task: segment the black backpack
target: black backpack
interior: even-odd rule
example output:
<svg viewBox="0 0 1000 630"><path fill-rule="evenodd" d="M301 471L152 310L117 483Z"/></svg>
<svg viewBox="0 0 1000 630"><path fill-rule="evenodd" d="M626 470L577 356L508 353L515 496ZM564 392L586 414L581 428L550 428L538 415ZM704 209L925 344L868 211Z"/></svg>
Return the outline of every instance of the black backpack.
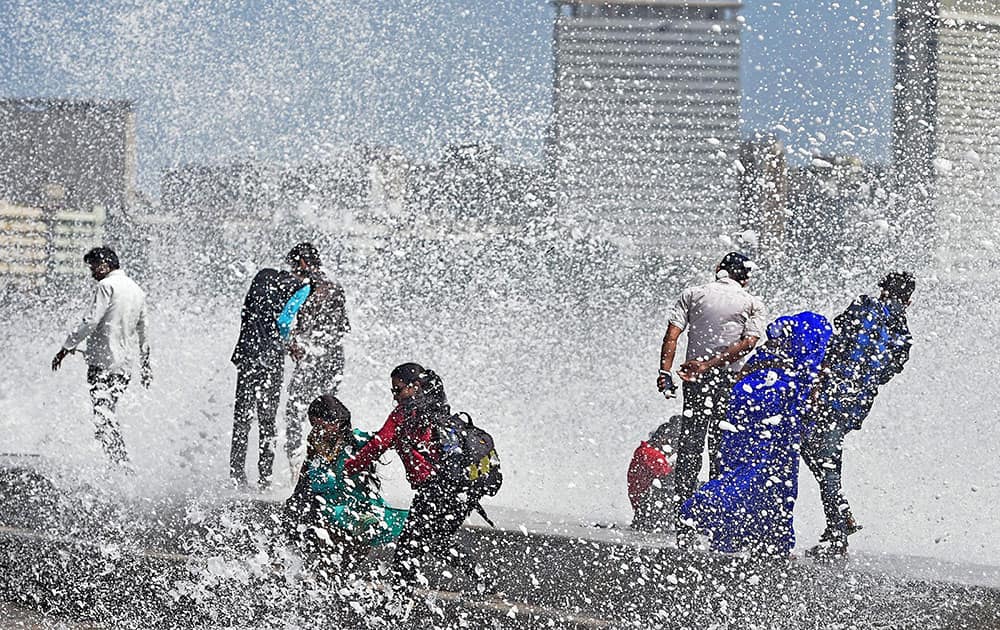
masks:
<svg viewBox="0 0 1000 630"><path fill-rule="evenodd" d="M489 433L473 424L471 417L465 412L448 415L437 422L437 433L442 456L437 468L443 479L460 489L469 492L476 501L484 495L496 496L502 484L502 476L499 458L496 452L493 439Z"/></svg>

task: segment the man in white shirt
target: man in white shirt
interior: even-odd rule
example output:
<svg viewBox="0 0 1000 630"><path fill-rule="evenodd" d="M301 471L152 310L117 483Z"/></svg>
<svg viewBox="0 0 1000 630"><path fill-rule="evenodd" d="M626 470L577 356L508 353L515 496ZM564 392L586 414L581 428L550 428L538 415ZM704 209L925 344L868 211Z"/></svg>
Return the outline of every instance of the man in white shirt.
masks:
<svg viewBox="0 0 1000 630"><path fill-rule="evenodd" d="M117 402L128 386L136 359L141 361L141 383L147 389L151 383L145 293L119 267L119 261L115 252L108 247L97 247L86 253L84 259L97 283L89 309L78 326L71 332L52 362L52 369L58 371L64 358L85 341L86 347L83 353L88 366L87 376L93 407L97 435L110 461L127 467L128 457L115 414Z"/></svg>
<svg viewBox="0 0 1000 630"><path fill-rule="evenodd" d="M684 290L671 312L668 327L662 344L658 388L669 396L676 388L671 372L679 336L685 329L689 331L686 358L679 371L683 389L683 417L675 467L676 502L678 506L691 497L695 491L707 433L710 475L713 479L718 473L717 459L721 422L725 420L730 391L746 357L764 334L767 318L763 302L746 291L752 264L747 257L732 251L724 257L716 269L716 281ZM678 524L678 543L688 542L687 532Z"/></svg>

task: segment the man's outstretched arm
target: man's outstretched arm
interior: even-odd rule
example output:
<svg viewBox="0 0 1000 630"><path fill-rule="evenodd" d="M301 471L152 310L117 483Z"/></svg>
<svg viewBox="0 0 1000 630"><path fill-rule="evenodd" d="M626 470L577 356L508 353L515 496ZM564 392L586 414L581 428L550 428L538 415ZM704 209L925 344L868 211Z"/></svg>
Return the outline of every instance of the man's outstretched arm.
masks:
<svg viewBox="0 0 1000 630"><path fill-rule="evenodd" d="M679 326L672 323L669 324L662 343L660 357L660 372L657 381L658 389L662 392L668 387L668 374L672 368L676 352L677 342L682 330Z"/></svg>

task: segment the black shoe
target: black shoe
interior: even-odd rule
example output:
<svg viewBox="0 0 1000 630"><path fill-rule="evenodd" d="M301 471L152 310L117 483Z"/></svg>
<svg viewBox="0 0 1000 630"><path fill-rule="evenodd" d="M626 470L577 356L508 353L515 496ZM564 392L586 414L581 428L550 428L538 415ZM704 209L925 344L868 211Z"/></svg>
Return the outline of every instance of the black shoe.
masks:
<svg viewBox="0 0 1000 630"><path fill-rule="evenodd" d="M819 542L835 542L838 538L849 536L863 529L861 525L856 523L853 518L849 518L847 521L842 533L835 529L828 526L824 531L819 538Z"/></svg>
<svg viewBox="0 0 1000 630"><path fill-rule="evenodd" d="M805 555L817 561L833 561L846 558L847 554L846 538L843 542L822 542L807 550Z"/></svg>
<svg viewBox="0 0 1000 630"><path fill-rule="evenodd" d="M846 519L845 530L846 535L851 535L863 529L862 525L856 522L852 515L848 514Z"/></svg>

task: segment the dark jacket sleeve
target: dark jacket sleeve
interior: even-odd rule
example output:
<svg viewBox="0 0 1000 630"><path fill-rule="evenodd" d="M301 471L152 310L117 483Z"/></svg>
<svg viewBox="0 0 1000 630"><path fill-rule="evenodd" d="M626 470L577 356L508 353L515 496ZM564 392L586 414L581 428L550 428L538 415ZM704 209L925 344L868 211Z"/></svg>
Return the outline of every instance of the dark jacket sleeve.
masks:
<svg viewBox="0 0 1000 630"><path fill-rule="evenodd" d="M909 359L910 351L912 344L912 337L909 330L905 314L900 313L890 318L888 325L889 341L887 347L887 360L879 384L884 385L894 376L902 371L905 364Z"/></svg>
<svg viewBox="0 0 1000 630"><path fill-rule="evenodd" d="M277 319L288 300L302 285L294 275L287 271L266 268L259 271L252 280L241 309L241 325L239 338L231 360L235 365L247 360L278 360L283 354L283 341L277 326Z"/></svg>
<svg viewBox="0 0 1000 630"><path fill-rule="evenodd" d="M870 317L870 309L867 303L867 296L861 296L850 304L845 311L835 318L835 325L838 334L844 337L851 338L855 337L862 331L864 327L863 323L866 317Z"/></svg>
<svg viewBox="0 0 1000 630"><path fill-rule="evenodd" d="M839 364L847 361L851 352L856 339L864 327L864 320L871 315L866 303L867 296L861 296L851 303L842 313L835 317L834 321L836 332L831 338L827 355L824 362L829 365Z"/></svg>

